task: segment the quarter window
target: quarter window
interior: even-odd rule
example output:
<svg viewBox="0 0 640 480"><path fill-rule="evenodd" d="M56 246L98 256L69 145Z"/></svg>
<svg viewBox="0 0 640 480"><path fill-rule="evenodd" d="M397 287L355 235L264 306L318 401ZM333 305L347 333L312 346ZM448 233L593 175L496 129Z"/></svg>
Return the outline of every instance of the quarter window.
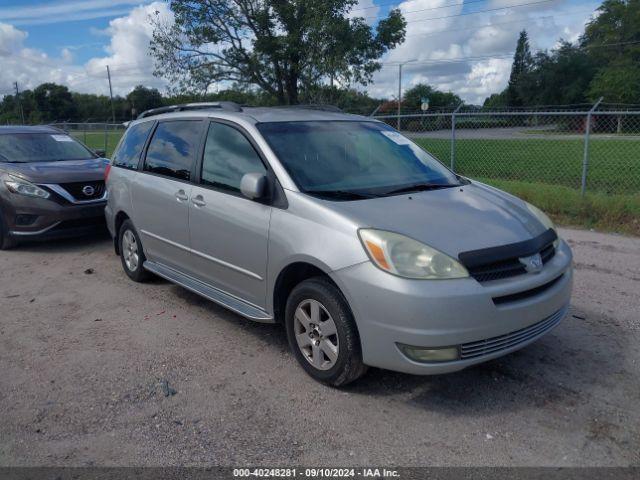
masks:
<svg viewBox="0 0 640 480"><path fill-rule="evenodd" d="M234 192L239 192L242 177L248 173L266 173L266 169L259 156L247 138L238 130L225 124L211 123L208 131L205 148L202 168L201 183Z"/></svg>
<svg viewBox="0 0 640 480"><path fill-rule="evenodd" d="M113 156L113 164L120 167L134 169L138 168L140 156L149 133L153 125L153 122L143 122L131 126L125 133L122 141Z"/></svg>
<svg viewBox="0 0 640 480"><path fill-rule="evenodd" d="M192 167L200 136L201 122L196 120L173 121L160 122L151 140L147 151L144 170L153 173L183 180L190 180Z"/></svg>

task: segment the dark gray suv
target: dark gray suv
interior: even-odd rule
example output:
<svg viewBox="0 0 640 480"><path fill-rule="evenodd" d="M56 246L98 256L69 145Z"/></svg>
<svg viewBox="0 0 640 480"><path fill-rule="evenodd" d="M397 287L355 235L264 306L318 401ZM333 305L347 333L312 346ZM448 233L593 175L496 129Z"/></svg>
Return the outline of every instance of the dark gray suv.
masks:
<svg viewBox="0 0 640 480"><path fill-rule="evenodd" d="M5 249L16 245L20 240L56 238L86 233L104 225L104 210L107 195L104 184L104 171L108 161L59 129L52 127L9 126L0 128L0 248Z"/></svg>

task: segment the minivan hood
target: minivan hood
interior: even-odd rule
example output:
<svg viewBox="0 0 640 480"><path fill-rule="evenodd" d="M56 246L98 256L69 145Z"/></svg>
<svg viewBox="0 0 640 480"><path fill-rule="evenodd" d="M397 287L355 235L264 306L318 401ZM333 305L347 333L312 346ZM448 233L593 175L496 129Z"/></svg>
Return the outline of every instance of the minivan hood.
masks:
<svg viewBox="0 0 640 480"><path fill-rule="evenodd" d="M47 162L17 163L0 163L0 171L21 177L31 182L41 184L52 184L72 182L103 180L104 176L104 170L109 161L103 158L90 158L90 159Z"/></svg>
<svg viewBox="0 0 640 480"><path fill-rule="evenodd" d="M525 202L505 193L485 185L474 182L464 186L356 201L340 202L333 202L333 207L359 226L391 231L405 235L437 249L455 258L462 252L514 243L531 239L547 230L528 209Z"/></svg>

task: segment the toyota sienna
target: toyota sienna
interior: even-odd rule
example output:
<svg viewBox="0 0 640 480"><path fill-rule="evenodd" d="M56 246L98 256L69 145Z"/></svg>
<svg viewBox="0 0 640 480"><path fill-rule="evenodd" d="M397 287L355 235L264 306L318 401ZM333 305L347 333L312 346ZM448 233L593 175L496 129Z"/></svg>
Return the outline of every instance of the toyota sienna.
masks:
<svg viewBox="0 0 640 480"><path fill-rule="evenodd" d="M567 313L572 286L572 253L547 216L535 206L485 184L456 175L401 133L374 119L346 114L329 107L250 108L222 102L166 107L143 113L126 131L106 172L108 197L106 219L127 276L137 282L154 273L254 321L283 323L295 358L312 377L333 386L344 385L360 377L369 366L416 374L438 374L457 370L510 353L540 338L556 326Z"/></svg>

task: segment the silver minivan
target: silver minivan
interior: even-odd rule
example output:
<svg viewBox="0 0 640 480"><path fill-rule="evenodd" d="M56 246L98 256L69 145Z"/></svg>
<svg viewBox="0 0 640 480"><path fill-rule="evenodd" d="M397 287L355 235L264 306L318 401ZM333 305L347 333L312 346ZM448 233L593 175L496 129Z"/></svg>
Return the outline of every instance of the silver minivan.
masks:
<svg viewBox="0 0 640 480"><path fill-rule="evenodd" d="M106 219L127 276L141 282L151 273L163 277L255 321L283 323L295 358L313 378L338 387L359 378L369 366L416 374L438 374L457 370L512 352L540 338L554 328L567 313L572 286L572 253L547 216L533 205L482 183L456 175L406 137L384 123L365 117L349 115L328 107L247 108L224 102L173 106L146 112L128 126L106 173L107 198Z"/></svg>

